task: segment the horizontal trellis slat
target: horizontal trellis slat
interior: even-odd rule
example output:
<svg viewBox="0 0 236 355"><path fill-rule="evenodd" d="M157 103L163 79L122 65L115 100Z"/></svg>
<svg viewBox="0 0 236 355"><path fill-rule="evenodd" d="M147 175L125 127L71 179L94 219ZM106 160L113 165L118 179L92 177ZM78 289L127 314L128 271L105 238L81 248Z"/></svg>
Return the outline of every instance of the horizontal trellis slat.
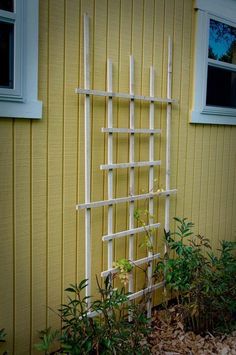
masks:
<svg viewBox="0 0 236 355"><path fill-rule="evenodd" d="M136 298L144 296L164 286L165 284L165 282L163 281L161 282L160 282L144 289L138 291L134 293L128 295L127 298L130 301L136 299ZM90 311L92 312L88 312L88 317L90 317L90 318L98 316L102 312L94 311Z"/></svg>
<svg viewBox="0 0 236 355"><path fill-rule="evenodd" d="M122 128L103 128L100 130L104 133L127 133L136 134L134 133L141 134L159 134L161 133L161 129L145 129L140 129Z"/></svg>
<svg viewBox="0 0 236 355"><path fill-rule="evenodd" d="M161 165L161 161L159 160L157 161L146 161L136 162L124 163L108 164L100 165L100 169L103 170L117 169L122 168L133 168L138 167L153 166L157 166Z"/></svg>
<svg viewBox="0 0 236 355"><path fill-rule="evenodd" d="M151 229L155 229L159 228L161 224L159 223L154 223L156 224L145 225L145 227L140 227L123 231L111 234L106 235L102 237L103 242L104 241L120 238L126 236L135 234L140 233L151 230Z"/></svg>
<svg viewBox="0 0 236 355"><path fill-rule="evenodd" d="M93 208L105 206L128 202L139 200L143 200L149 198L160 196L168 196L177 192L177 189L170 189L172 190L160 191L154 193L150 193L137 195L130 196L128 197L123 197L109 200L95 201L95 202L80 204L76 205L77 210L89 208Z"/></svg>
<svg viewBox="0 0 236 355"><path fill-rule="evenodd" d="M164 280L163 282L158 283L136 292L129 295L128 298L130 301L136 299L136 298L144 296L164 286L165 284Z"/></svg>
<svg viewBox="0 0 236 355"><path fill-rule="evenodd" d="M152 254L154 255L150 256L140 259L136 260L132 260L131 263L133 266L137 266L141 265L145 263L148 263L157 259L160 258L160 253L156 253L158 254ZM113 274L119 272L119 268L117 266L116 268L112 268L105 271L101 272L101 277L105 277L109 275L109 274Z"/></svg>
<svg viewBox="0 0 236 355"><path fill-rule="evenodd" d="M93 90L80 88L76 88L76 93L80 94L91 95L106 97L110 97L126 99L131 100L138 100L150 102L168 103L172 103L177 102L177 100L165 98L153 97L141 95L137 95L125 93L117 93L105 91L97 90Z"/></svg>

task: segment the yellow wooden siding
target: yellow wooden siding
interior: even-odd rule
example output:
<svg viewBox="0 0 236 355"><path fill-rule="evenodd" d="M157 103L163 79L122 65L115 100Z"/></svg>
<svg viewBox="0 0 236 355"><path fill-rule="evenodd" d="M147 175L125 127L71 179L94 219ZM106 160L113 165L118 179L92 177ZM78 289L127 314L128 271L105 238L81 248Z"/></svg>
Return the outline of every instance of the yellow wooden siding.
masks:
<svg viewBox="0 0 236 355"><path fill-rule="evenodd" d="M106 58L111 58L113 65L113 91L129 92L129 55L133 53L135 61L135 93L149 95L149 66L155 65L155 95L166 96L167 61L167 42L169 34L173 39L173 97L180 101L173 105L171 160L171 186L178 189L177 195L171 198L171 216L187 216L196 223L195 232L206 234L216 248L221 239L236 240L236 127L226 126L189 125L189 115L191 91L192 57L194 49L193 24L194 12L191 0L40 0L39 49L39 97L43 102L43 120L0 119L0 246L1 250L0 267L2 286L0 292L0 327L6 327L7 341L3 348L16 355L35 353L32 346L37 340L37 330L50 325L59 326L59 320L47 307L57 308L64 298L63 288L84 278L84 212L75 212L76 203L84 201L84 98L75 94L75 87L84 87L83 74L83 14L87 12L90 18L91 88L106 90ZM107 127L106 98L92 98L92 200L107 199L107 174L99 170L99 165L107 162L107 136L101 132L101 127ZM107 233L107 207L92 211L92 252L93 294L96 289L94 276L107 267L106 245L101 241L101 236ZM159 187L165 187L165 105L156 104L156 128L162 127L163 135L155 138L156 149L155 159L161 158L163 165L154 169ZM113 100L114 127L129 127L129 105L122 100ZM121 135L119 141L114 133L114 161L125 163L128 159L129 142L126 134ZM114 171L114 195L120 197L128 194L128 170ZM117 232L128 227L128 213L124 205L117 205L114 209L114 227ZM135 140L135 160L148 160L148 136L137 136ZM148 127L148 105L137 103L135 107L135 120L138 127ZM147 168L137 170L135 181L135 192L148 191ZM115 241L114 260L128 254L127 239ZM155 201L155 218L164 223L164 200ZM163 232L163 226L159 231L155 246L161 249ZM146 251L137 248L135 257L142 257ZM136 239L136 246L140 245L143 237L139 235ZM140 282L141 276L136 274L136 285ZM139 207L144 209L145 203L140 203Z"/></svg>

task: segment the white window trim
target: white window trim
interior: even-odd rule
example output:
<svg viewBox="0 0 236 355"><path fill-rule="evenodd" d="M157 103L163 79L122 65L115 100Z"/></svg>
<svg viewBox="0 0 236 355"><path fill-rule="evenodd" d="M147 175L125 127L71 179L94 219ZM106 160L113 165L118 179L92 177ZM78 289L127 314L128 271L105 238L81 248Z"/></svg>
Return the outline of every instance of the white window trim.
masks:
<svg viewBox="0 0 236 355"><path fill-rule="evenodd" d="M0 117L27 118L37 119L42 118L42 102L38 100L38 12L39 14L38 0L16 0L16 22L16 42L15 53L15 74L14 78L15 82L15 89L0 89Z"/></svg>
<svg viewBox="0 0 236 355"><path fill-rule="evenodd" d="M225 108L221 107L206 106L206 91L207 79L208 61L208 50L209 22L211 17L220 21L226 21L236 27L236 23L234 14L236 13L236 1L232 0L195 0L195 7L197 11L195 44L194 67L193 99L193 104L190 121L192 123L213 124L236 125L236 109ZM218 64L223 67L223 63Z"/></svg>

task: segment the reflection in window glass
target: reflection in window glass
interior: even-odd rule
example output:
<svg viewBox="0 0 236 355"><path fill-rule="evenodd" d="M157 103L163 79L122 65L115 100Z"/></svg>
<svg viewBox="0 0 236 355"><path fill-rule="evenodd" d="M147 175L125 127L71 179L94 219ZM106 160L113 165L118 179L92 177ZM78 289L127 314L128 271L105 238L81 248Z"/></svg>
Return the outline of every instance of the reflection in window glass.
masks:
<svg viewBox="0 0 236 355"><path fill-rule="evenodd" d="M236 108L236 72L229 70L215 67L211 66L208 66L207 94L206 104L210 106Z"/></svg>
<svg viewBox="0 0 236 355"><path fill-rule="evenodd" d="M14 59L14 25L10 23L4 22L0 22L0 87L3 88L13 88L13 79Z"/></svg>
<svg viewBox="0 0 236 355"><path fill-rule="evenodd" d="M210 22L209 38L208 55L209 58L225 62L227 63L236 64L236 27L231 26L221 22L211 19Z"/></svg>
<svg viewBox="0 0 236 355"><path fill-rule="evenodd" d="M0 9L3 10L11 12L15 11L14 10L14 0L0 0Z"/></svg>

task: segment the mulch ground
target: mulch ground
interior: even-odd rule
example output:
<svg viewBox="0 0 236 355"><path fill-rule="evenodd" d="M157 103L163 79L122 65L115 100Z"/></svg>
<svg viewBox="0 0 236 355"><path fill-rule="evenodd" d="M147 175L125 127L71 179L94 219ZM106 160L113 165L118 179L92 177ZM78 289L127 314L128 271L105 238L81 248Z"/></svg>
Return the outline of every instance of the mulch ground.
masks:
<svg viewBox="0 0 236 355"><path fill-rule="evenodd" d="M204 335L197 335L191 331L185 332L183 324L178 314L175 307L167 311L165 310L159 310L153 314L153 330L149 337L149 342L151 345L151 354L170 355L208 355L212 354L227 355L236 355L236 331L229 335L224 334L218 335L214 335L208 332Z"/></svg>

